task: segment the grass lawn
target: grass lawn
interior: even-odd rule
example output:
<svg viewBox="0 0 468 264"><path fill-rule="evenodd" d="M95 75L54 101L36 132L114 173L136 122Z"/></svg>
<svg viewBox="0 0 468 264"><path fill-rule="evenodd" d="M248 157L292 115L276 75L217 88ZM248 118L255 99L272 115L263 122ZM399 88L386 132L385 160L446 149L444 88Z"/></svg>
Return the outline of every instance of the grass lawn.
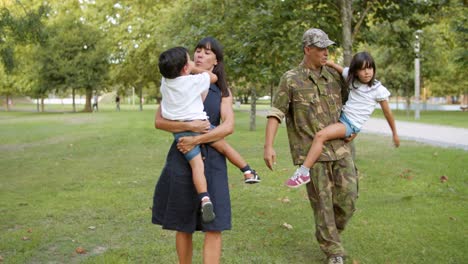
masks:
<svg viewBox="0 0 468 264"><path fill-rule="evenodd" d="M415 117L414 111L396 110L391 110L396 120L400 121L404 121L422 123L430 124L435 125L440 125L457 127L464 128L468 128L468 112L456 111L420 111L420 120L415 120L414 115ZM376 109L372 116L378 118L385 118L382 111L380 109Z"/></svg>
<svg viewBox="0 0 468 264"><path fill-rule="evenodd" d="M147 107L142 112L126 109L116 113L111 106L98 113L56 113L0 112L0 194L0 263L178 263L175 251L174 233L151 224L151 206L154 187L165 161L165 156L172 140L171 133L155 130L153 124L154 110ZM349 263L465 263L468 256L468 181L468 156L466 151L434 147L412 142L404 141L399 149L391 148L388 139L381 136L363 134L356 138L357 158L356 162L360 172L360 196L357 202L357 211L343 235L343 242L349 254ZM283 181L294 172L290 156L285 127L279 129L276 144L278 162L273 173L263 163L263 146L265 118L257 118L257 132L248 131L249 118L247 112L237 111L236 116L236 132L227 139L260 174L263 181L257 185L244 185L239 171L229 164L229 171L233 216L233 229L224 233L222 263L322 263L324 257L315 241L313 216L304 187L294 191L283 186ZM203 234L197 233L194 237L194 263L200 263ZM291 224L292 229L284 228L283 223ZM441 176L446 176L449 180L441 182Z"/></svg>

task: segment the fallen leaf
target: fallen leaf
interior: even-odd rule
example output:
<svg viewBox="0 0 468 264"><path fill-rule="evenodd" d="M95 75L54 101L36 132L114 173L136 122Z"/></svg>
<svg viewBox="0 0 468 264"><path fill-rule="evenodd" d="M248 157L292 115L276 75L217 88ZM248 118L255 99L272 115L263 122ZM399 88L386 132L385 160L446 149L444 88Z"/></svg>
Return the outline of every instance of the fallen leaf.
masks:
<svg viewBox="0 0 468 264"><path fill-rule="evenodd" d="M458 220L454 217L449 217L450 220L454 221Z"/></svg>
<svg viewBox="0 0 468 264"><path fill-rule="evenodd" d="M439 156L438 155L438 152L434 152L433 155L435 157Z"/></svg>
<svg viewBox="0 0 468 264"><path fill-rule="evenodd" d="M359 261L353 259L353 264L359 264Z"/></svg>
<svg viewBox="0 0 468 264"><path fill-rule="evenodd" d="M86 250L85 249L81 247L77 247L75 250L76 253L81 254L86 254Z"/></svg>
<svg viewBox="0 0 468 264"><path fill-rule="evenodd" d="M413 175L411 175L411 171L412 173L411 169L404 169L402 173L399 175L400 177L401 178L409 180L412 180L413 179Z"/></svg>
<svg viewBox="0 0 468 264"><path fill-rule="evenodd" d="M287 197L283 197L285 198L279 198L279 200L283 203L289 203L290 201L291 200Z"/></svg>
<svg viewBox="0 0 468 264"><path fill-rule="evenodd" d="M89 226L88 229L93 230L97 229L96 228L95 226Z"/></svg>
<svg viewBox="0 0 468 264"><path fill-rule="evenodd" d="M0 254L0 262L4 262L2 261L4 260L2 256Z"/></svg>
<svg viewBox="0 0 468 264"><path fill-rule="evenodd" d="M27 231L28 233L32 233L32 229L30 227Z"/></svg>
<svg viewBox="0 0 468 264"><path fill-rule="evenodd" d="M24 241L30 240L30 238L25 236L23 236L22 239Z"/></svg>
<svg viewBox="0 0 468 264"><path fill-rule="evenodd" d="M285 223L282 224L283 227L289 230L292 230L293 229L292 225L289 224L285 222Z"/></svg>
<svg viewBox="0 0 468 264"><path fill-rule="evenodd" d="M448 181L448 177L444 175L440 177L440 181L443 183Z"/></svg>

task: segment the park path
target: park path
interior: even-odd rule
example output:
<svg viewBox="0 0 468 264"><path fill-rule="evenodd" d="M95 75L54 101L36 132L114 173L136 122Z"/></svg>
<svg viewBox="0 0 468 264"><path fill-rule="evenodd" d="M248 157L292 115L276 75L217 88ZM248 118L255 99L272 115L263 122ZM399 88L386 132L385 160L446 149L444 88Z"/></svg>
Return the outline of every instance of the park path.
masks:
<svg viewBox="0 0 468 264"><path fill-rule="evenodd" d="M437 125L424 124L412 122L400 121L396 120L396 126L400 139L416 141L432 145L444 147L457 148L468 151L468 129ZM370 118L361 129L361 133L369 133L376 134L391 135L391 131L386 120L377 118ZM266 110L257 111L257 115L262 116L266 116Z"/></svg>
<svg viewBox="0 0 468 264"><path fill-rule="evenodd" d="M396 120L396 126L400 139L411 140L421 142L432 145L464 149L468 151L468 129L437 125L433 125L410 122ZM385 119L371 118L365 124L361 130L364 133L369 133L391 135L391 131L386 120Z"/></svg>

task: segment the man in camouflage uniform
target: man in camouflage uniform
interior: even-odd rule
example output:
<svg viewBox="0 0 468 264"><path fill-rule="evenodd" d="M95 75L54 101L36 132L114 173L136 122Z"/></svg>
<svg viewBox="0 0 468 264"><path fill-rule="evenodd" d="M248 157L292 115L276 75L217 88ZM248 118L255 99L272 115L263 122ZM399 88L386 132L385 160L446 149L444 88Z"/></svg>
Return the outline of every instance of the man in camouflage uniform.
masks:
<svg viewBox="0 0 468 264"><path fill-rule="evenodd" d="M282 77L274 96L273 105L267 116L267 122L264 151L264 160L270 170L276 161L276 155L273 145L277 130L281 121L285 118L292 158L295 165L301 165L307 155L315 134L322 129L331 124L338 122L343 102L347 99L347 89L341 76L333 69L325 65L328 58L328 46L334 44L322 30L311 28L303 34L303 61L296 67L286 72ZM357 184L357 177L354 163L350 153L350 148L343 139L327 141L318 162L310 169L311 181L306 185L309 199L314 212L316 237L323 252L327 255L328 263L344 263L345 251L341 243L340 234L355 210L355 201L358 195Z"/></svg>

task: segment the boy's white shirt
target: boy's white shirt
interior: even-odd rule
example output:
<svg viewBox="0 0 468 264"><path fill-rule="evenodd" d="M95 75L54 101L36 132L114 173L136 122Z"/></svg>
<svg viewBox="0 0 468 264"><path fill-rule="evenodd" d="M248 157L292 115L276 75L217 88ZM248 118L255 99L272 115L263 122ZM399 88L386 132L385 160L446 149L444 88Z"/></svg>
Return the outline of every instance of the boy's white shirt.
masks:
<svg viewBox="0 0 468 264"><path fill-rule="evenodd" d="M200 119L202 120L208 118L204 111L203 99L201 94L209 90L210 84L210 75L205 72L200 74L180 76L174 79L170 79L162 78L160 90L162 95L161 110L162 115L165 119L183 121Z"/></svg>
<svg viewBox="0 0 468 264"><path fill-rule="evenodd" d="M367 84L363 84L359 82L355 82L355 86L357 86L357 89L350 86L350 91L347 102L344 105L342 110L345 114L347 118L351 121L353 125L360 129L362 126L369 118L373 112L377 104L381 101L388 100L390 93L387 88L382 85L379 81L375 81L374 86L373 84L370 88ZM345 80L348 76L349 66L343 69L342 75Z"/></svg>

